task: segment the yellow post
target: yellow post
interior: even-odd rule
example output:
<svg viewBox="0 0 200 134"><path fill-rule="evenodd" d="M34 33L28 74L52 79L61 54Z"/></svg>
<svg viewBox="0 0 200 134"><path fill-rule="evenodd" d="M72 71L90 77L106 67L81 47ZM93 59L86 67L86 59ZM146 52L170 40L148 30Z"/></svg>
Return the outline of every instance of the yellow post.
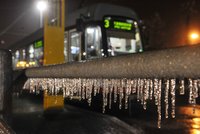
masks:
<svg viewBox="0 0 200 134"><path fill-rule="evenodd" d="M44 34L44 65L59 64L64 62L64 40L65 20L65 0L48 0L48 8L49 8L45 15ZM49 95L47 91L48 90L45 90L44 95L44 100L43 104L44 110L51 109L62 109L64 106L64 100L63 95Z"/></svg>
<svg viewBox="0 0 200 134"><path fill-rule="evenodd" d="M48 2L49 6L48 6L49 8L45 15L44 34L44 65L56 64L63 63L64 61L64 39L65 21L65 0L49 0Z"/></svg>
<svg viewBox="0 0 200 134"><path fill-rule="evenodd" d="M56 110L63 109L64 107L64 100L63 95L49 95L47 91L48 90L44 90L44 98L43 102L44 100L43 105L44 110Z"/></svg>

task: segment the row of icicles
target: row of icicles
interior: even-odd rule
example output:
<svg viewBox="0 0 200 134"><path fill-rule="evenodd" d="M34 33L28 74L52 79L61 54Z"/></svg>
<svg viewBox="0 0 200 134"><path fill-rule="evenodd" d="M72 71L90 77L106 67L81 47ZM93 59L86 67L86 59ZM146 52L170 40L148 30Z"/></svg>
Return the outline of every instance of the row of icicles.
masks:
<svg viewBox="0 0 200 134"><path fill-rule="evenodd" d="M72 98L75 96L81 99L86 99L89 105L91 105L92 97L97 94L101 93L103 97L103 101L102 112L105 113L105 107L108 106L111 110L112 99L115 104L118 100L119 109L121 109L123 103L126 110L128 107L128 97L132 94L136 94L138 103L139 101L143 106L145 111L147 107L147 101L150 100L154 101L157 107L158 119L158 128L162 127L161 126L161 119L162 115L161 108L162 93L164 93L165 114L165 118L169 118L169 106L171 106L171 117L175 119L175 112L176 90L176 84L179 83L179 91L180 95L185 95L185 80L176 81L176 79L168 79L164 80L160 79L105 79L76 79L60 78L62 79L57 78L51 79L53 78L29 78L24 85L23 89L28 89L33 92L38 92L36 91L41 90L47 89L49 94L56 95L62 93L64 97ZM188 90L189 94L189 104L196 105L196 100L200 94L200 90L198 90L200 87L200 80L192 79L187 79Z"/></svg>

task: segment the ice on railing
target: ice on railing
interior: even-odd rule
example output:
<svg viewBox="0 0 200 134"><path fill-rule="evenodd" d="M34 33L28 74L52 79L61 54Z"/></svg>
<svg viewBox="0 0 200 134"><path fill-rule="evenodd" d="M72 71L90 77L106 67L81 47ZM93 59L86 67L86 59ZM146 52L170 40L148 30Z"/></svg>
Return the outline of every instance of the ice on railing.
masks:
<svg viewBox="0 0 200 134"><path fill-rule="evenodd" d="M113 103L118 102L119 109L125 108L126 110L128 107L128 97L132 94L136 94L137 98L137 101L143 105L144 111L148 108L146 103L153 100L157 107L158 121L158 128L162 127L161 126L162 114L161 108L162 109L162 99L164 101L164 111L165 118L169 118L169 111L171 115L171 118L175 118L176 88L180 95L184 95L186 92L186 86L185 81L187 81L188 85L189 101L188 99L189 104L194 106L193 112L195 112L196 99L199 97L200 92L199 88L200 88L200 79L182 79L178 81L175 79L156 79L158 78L150 79L124 79L126 78L120 79L86 79L78 78L80 79L56 78L29 78L24 85L23 89L28 89L32 92L38 93L37 90L48 90L48 94L57 95L62 93L64 97L72 98L75 96L81 100L86 100L90 106L92 102L92 97L98 94L102 94L102 112L105 112L107 106L110 110ZM180 86L175 86L178 84ZM171 108L168 107L171 106Z"/></svg>

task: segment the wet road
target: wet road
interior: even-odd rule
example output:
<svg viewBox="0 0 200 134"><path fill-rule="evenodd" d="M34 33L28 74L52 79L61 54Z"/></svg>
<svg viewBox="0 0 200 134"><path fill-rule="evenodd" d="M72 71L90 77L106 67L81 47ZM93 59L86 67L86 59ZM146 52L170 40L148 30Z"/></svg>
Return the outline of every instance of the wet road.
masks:
<svg viewBox="0 0 200 134"><path fill-rule="evenodd" d="M117 118L116 117L98 113L93 112L78 108L71 106L66 105L64 111L62 111L58 113L52 113L44 116L42 109L42 104L37 100L26 97L22 97L18 98L14 97L13 104L13 110L12 129L18 134L139 134L144 132L141 129L137 128L137 129L125 123Z"/></svg>
<svg viewBox="0 0 200 134"><path fill-rule="evenodd" d="M176 109L176 118L174 119L168 118L170 119L165 119L165 117L162 117L161 129L157 128L157 117L155 113L147 112L149 111L145 112L145 111L133 116L134 117L121 117L120 119L132 126L136 127L137 129L138 125L145 133L146 134L200 134L200 107L198 104L196 107L195 113L193 113L193 107L188 105L186 106L177 106Z"/></svg>
<svg viewBox="0 0 200 134"><path fill-rule="evenodd" d="M93 112L75 107L67 105L66 106L64 111L57 114L53 114L45 117L43 114L41 100L36 100L35 98L25 97L15 98L13 102L13 114L12 127L16 132L18 134L33 134L38 133L45 134L43 133L54 134L66 134L64 133L71 134L131 134L178 134L200 134L200 107L198 104L196 107L195 113L193 113L193 107L188 105L184 106L176 106L176 119L165 119L162 116L162 125L161 129L157 129L157 114L150 110L148 111L140 110L136 112L130 117L126 115L121 115L117 118L109 115L98 113Z"/></svg>

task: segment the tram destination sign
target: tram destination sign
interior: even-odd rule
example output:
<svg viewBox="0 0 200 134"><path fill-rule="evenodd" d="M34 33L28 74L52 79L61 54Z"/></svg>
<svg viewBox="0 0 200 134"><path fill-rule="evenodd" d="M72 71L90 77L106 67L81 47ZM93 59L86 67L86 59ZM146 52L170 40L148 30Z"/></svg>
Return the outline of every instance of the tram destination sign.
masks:
<svg viewBox="0 0 200 134"><path fill-rule="evenodd" d="M104 28L109 29L113 29L127 31L134 31L135 29L134 25L134 21L130 19L119 18L115 17L114 18L112 17L105 17L104 20Z"/></svg>
<svg viewBox="0 0 200 134"><path fill-rule="evenodd" d="M39 48L43 47L43 41L41 40L37 41L34 43L34 48Z"/></svg>

